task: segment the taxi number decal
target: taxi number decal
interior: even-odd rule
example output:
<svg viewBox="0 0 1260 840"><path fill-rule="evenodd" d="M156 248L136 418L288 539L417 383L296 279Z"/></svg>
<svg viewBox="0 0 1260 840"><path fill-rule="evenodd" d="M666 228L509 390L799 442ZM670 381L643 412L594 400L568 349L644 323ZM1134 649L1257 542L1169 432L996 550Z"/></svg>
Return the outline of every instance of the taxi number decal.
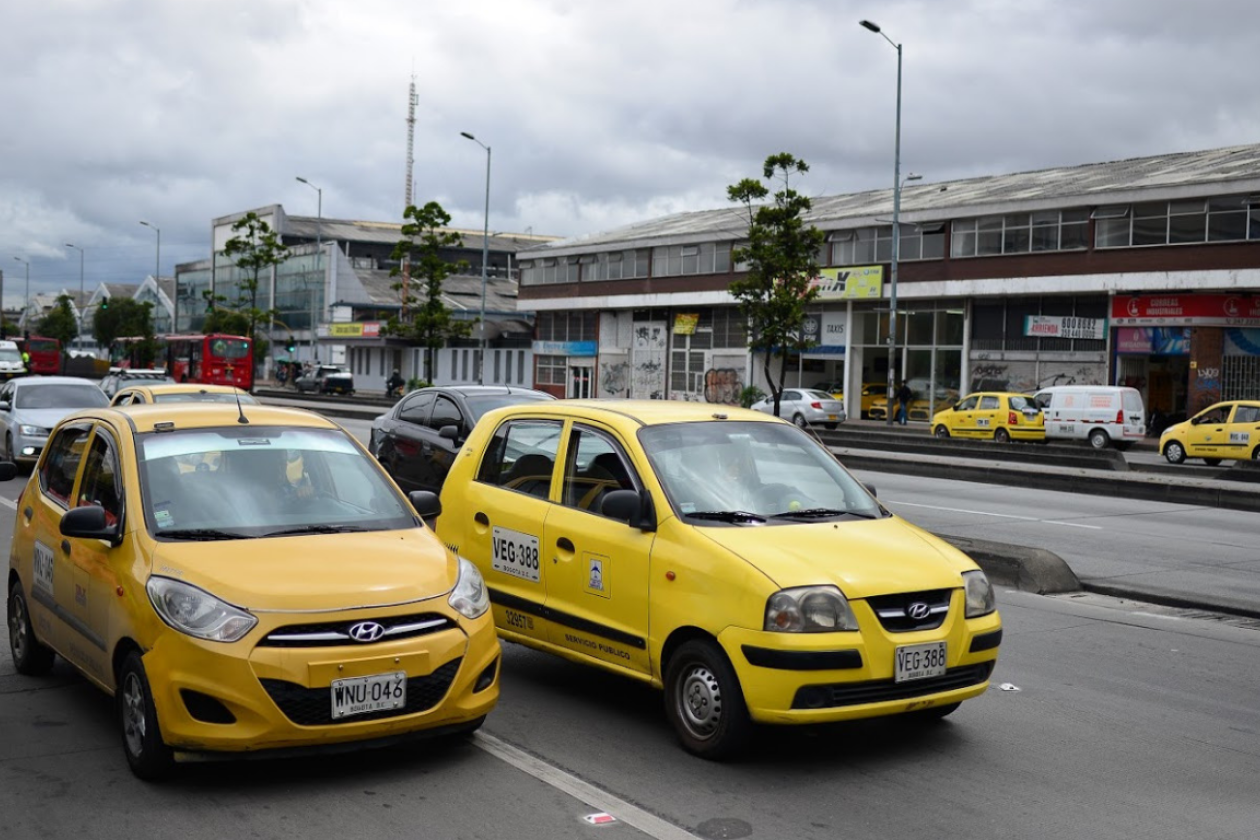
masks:
<svg viewBox="0 0 1260 840"><path fill-rule="evenodd" d="M979 427L989 427L991 422L989 418L977 418L977 423Z"/></svg>
<svg viewBox="0 0 1260 840"><path fill-rule="evenodd" d="M531 616L522 614L511 610L505 610L505 619L507 626L524 630L534 630L534 622Z"/></svg>
<svg viewBox="0 0 1260 840"><path fill-rule="evenodd" d="M539 543L538 537L508 529L496 527L492 529L492 568L497 571L534 582L540 582Z"/></svg>
<svg viewBox="0 0 1260 840"><path fill-rule="evenodd" d="M1229 435L1229 441L1233 444L1248 444L1250 439L1249 432L1231 432Z"/></svg>
<svg viewBox="0 0 1260 840"><path fill-rule="evenodd" d="M50 547L39 542L35 542L33 561L34 588L52 596L54 587L53 551Z"/></svg>

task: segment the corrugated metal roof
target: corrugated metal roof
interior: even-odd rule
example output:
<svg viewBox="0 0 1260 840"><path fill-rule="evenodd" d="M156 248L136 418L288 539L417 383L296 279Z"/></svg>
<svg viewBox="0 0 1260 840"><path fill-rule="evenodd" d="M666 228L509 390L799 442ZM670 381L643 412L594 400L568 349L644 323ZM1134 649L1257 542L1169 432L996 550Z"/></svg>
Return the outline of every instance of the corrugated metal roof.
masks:
<svg viewBox="0 0 1260 840"><path fill-rule="evenodd" d="M394 245L402 238L401 223L344 220L303 216L286 216L284 236L313 240L317 239ZM537 246L555 240L559 237L531 234L500 232L489 237L488 249L501 252L511 252ZM462 235L465 248L481 249L483 230L448 228L444 230Z"/></svg>
<svg viewBox="0 0 1260 840"><path fill-rule="evenodd" d="M480 314L481 302L481 275L458 275L448 276L443 283L443 302L458 314L462 312L474 316ZM382 306L399 306L400 292L392 287L401 281L401 276L391 276L387 269L355 269L371 304ZM516 313L517 281L492 275L487 277L486 292L486 311L498 313ZM411 295L418 297L423 294L422 280L412 277L411 282ZM364 301L352 301L360 305Z"/></svg>

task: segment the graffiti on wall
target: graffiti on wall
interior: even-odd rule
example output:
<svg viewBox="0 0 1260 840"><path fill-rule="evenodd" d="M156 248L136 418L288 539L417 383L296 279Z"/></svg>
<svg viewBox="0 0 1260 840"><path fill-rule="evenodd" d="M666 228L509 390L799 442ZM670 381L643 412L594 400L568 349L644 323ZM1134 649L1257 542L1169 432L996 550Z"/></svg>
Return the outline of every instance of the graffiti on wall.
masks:
<svg viewBox="0 0 1260 840"><path fill-rule="evenodd" d="M1066 362L1043 361L1039 363L1032 361L980 361L972 364L969 383L971 391L990 390L1006 390L1018 392L1030 392L1046 387L1066 385L1106 385L1106 364L1085 364Z"/></svg>
<svg viewBox="0 0 1260 840"><path fill-rule="evenodd" d="M628 395L629 381L629 363L623 359L615 360L600 360L599 385L600 389L607 397L624 397Z"/></svg>
<svg viewBox="0 0 1260 840"><path fill-rule="evenodd" d="M633 344L631 349L630 390L630 397L636 399L663 399L666 390L665 373L665 357L668 333L663 322L637 323L634 328Z"/></svg>
<svg viewBox="0 0 1260 840"><path fill-rule="evenodd" d="M1196 413L1220 401L1222 385L1221 380L1221 372L1219 367L1199 367L1194 371L1195 375L1192 389L1194 396L1191 412Z"/></svg>
<svg viewBox="0 0 1260 840"><path fill-rule="evenodd" d="M707 402L734 405L738 405L743 385L739 371L729 368L722 369L710 369L705 373L704 382L704 397Z"/></svg>

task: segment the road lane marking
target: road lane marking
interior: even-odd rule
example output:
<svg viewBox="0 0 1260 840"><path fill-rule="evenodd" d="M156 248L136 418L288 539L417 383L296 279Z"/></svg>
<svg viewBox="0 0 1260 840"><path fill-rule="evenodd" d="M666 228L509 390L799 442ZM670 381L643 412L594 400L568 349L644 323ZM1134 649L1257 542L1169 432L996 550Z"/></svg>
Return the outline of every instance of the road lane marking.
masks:
<svg viewBox="0 0 1260 840"><path fill-rule="evenodd" d="M533 777L603 812L613 815L619 820L658 840L699 840L698 836L668 822L614 795L557 768L536 757L483 732L476 732L472 738L472 744Z"/></svg>
<svg viewBox="0 0 1260 840"><path fill-rule="evenodd" d="M0 497L0 504L15 510L17 509L17 504L15 500L11 500L7 498Z"/></svg>
<svg viewBox="0 0 1260 840"><path fill-rule="evenodd" d="M923 508L950 512L954 512L1036 522L1047 524L1096 530L1103 530L1102 526L1092 525L1054 520L1043 519L1036 517L1013 515L966 509L962 509L932 505L912 503L900 501L881 500L888 504Z"/></svg>

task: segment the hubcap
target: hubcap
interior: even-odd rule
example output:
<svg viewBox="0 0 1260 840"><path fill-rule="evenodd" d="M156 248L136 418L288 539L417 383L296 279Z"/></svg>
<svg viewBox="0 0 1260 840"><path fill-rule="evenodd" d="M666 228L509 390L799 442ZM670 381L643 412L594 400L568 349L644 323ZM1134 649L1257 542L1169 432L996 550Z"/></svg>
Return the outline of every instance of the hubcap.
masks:
<svg viewBox="0 0 1260 840"><path fill-rule="evenodd" d="M695 666L681 682L678 706L682 719L688 730L698 738L707 738L711 736L720 722L722 710L721 687L713 673L702 666Z"/></svg>
<svg viewBox="0 0 1260 840"><path fill-rule="evenodd" d="M1177 461L1181 459L1183 455L1182 449L1180 445L1176 443L1169 444L1167 451L1168 460L1173 461Z"/></svg>
<svg viewBox="0 0 1260 840"><path fill-rule="evenodd" d="M9 632L12 651L16 660L24 659L28 644L24 606L22 598L16 593L10 598L9 611Z"/></svg>
<svg viewBox="0 0 1260 840"><path fill-rule="evenodd" d="M144 710L144 693L138 676L134 673L128 673L124 682L122 698L122 720L126 745L129 752L136 757L142 755L146 724Z"/></svg>

